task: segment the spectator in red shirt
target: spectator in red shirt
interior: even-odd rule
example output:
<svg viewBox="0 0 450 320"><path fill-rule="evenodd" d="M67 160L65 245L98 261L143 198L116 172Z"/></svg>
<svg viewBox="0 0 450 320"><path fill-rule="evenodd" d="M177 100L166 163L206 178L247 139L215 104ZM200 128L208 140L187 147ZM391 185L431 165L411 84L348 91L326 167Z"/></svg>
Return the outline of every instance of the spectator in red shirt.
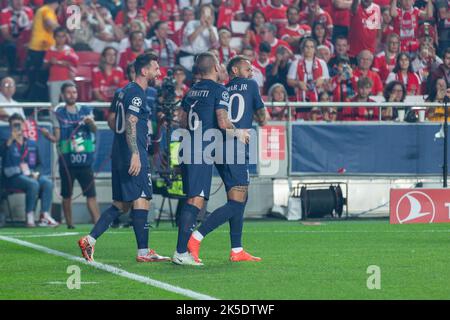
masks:
<svg viewBox="0 0 450 320"><path fill-rule="evenodd" d="M55 46L52 46L46 53L44 59L44 66L49 68L49 76L47 84L49 88L50 101L53 107L59 104L61 88L65 82L72 81L75 75L77 63L78 63L78 56L73 49L68 44L68 36L67 32L64 28L58 27L54 32Z"/></svg>
<svg viewBox="0 0 450 320"><path fill-rule="evenodd" d="M401 82L406 86L407 95L421 95L421 81L418 75L413 71L412 67L411 60L408 54L402 51L397 57L395 68L393 70L388 76L386 80L386 83L396 80Z"/></svg>
<svg viewBox="0 0 450 320"><path fill-rule="evenodd" d="M263 75L264 79L264 83L265 82L266 72L266 67L273 61L270 57L271 53L271 49L270 44L266 42L262 42L259 47L259 48L256 59L254 59L252 63L256 68L260 70Z"/></svg>
<svg viewBox="0 0 450 320"><path fill-rule="evenodd" d="M171 38L179 48L180 45L181 47L184 30L187 24L191 21L195 20L195 16L193 7L187 6L189 7L184 7L182 10L182 19L183 23L179 29L174 32Z"/></svg>
<svg viewBox="0 0 450 320"><path fill-rule="evenodd" d="M375 56L372 68L372 70L379 74L382 81L385 82L390 72L394 69L396 62L397 56L400 51L400 38L396 33L392 33L387 37L386 49Z"/></svg>
<svg viewBox="0 0 450 320"><path fill-rule="evenodd" d="M33 18L33 10L30 8L23 5L23 0L12 0L11 5L0 11L0 29L1 33L0 42L0 49L2 46L7 59L8 65L9 73L16 73L16 62L24 61L25 57L25 44L28 42ZM20 59L15 59L17 54ZM1 43L1 38L3 38L3 43Z"/></svg>
<svg viewBox="0 0 450 320"><path fill-rule="evenodd" d="M318 94L323 91L325 85L329 78L328 68L326 62L316 56L317 49L315 40L311 38L305 38L301 44L301 49L302 57L293 63L292 63L288 73L288 79L287 81L289 85L297 90L297 99L300 101L318 102Z"/></svg>
<svg viewBox="0 0 450 320"><path fill-rule="evenodd" d="M329 13L328 13L321 8L319 4L319 0L307 0L307 6L304 10L300 12L299 19L299 24L307 24L312 26L315 21L318 21L324 23L327 29L327 37L331 38L331 36L333 33L333 21Z"/></svg>
<svg viewBox="0 0 450 320"><path fill-rule="evenodd" d="M219 38L219 59L220 63L227 65L229 60L236 55L236 51L231 48L230 46L231 36L231 32L228 28L224 27L223 27L218 30Z"/></svg>
<svg viewBox="0 0 450 320"><path fill-rule="evenodd" d="M302 39L307 36L311 36L311 27L305 24L301 25L298 23L299 19L299 9L294 6L290 6L287 11L287 26L281 27L278 33L279 38L285 41L293 48L298 48L299 45Z"/></svg>
<svg viewBox="0 0 450 320"><path fill-rule="evenodd" d="M280 0L269 0L267 6L263 7L262 10L265 16L268 21L274 24L279 28L287 23L287 19L286 15L287 11L287 7L283 5L282 1Z"/></svg>
<svg viewBox="0 0 450 320"><path fill-rule="evenodd" d="M123 69L117 66L117 59L118 53L116 49L112 47L106 47L102 52L99 66L93 69L92 78L93 98L98 101L111 102L114 96L115 91L126 82Z"/></svg>
<svg viewBox="0 0 450 320"><path fill-rule="evenodd" d="M218 10L217 17L217 27L219 28L224 27L231 28L231 20L241 20L243 12L243 7L241 1L237 0L223 0Z"/></svg>
<svg viewBox="0 0 450 320"><path fill-rule="evenodd" d="M350 11L352 3L352 0L332 0L331 3L332 3L331 12L330 14L334 25L332 38L334 43L338 36L343 36L348 37L349 28L350 24Z"/></svg>
<svg viewBox="0 0 450 320"><path fill-rule="evenodd" d="M130 47L125 50L120 56L120 60L119 65L122 69L123 70L125 70L128 64L134 61L138 55L142 54L144 51L144 34L140 31L135 31L130 34L129 38L130 42Z"/></svg>
<svg viewBox="0 0 450 320"><path fill-rule="evenodd" d="M381 33L379 33L380 40L378 42L379 46L378 47L382 49L386 42L389 35L390 34L394 33L394 28L392 24L392 18L390 14L390 8L388 7L382 7L381 10L382 16Z"/></svg>
<svg viewBox="0 0 450 320"><path fill-rule="evenodd" d="M401 43L401 50L405 52L415 52L419 49L419 44L417 40L418 36L419 23L419 19L431 19L433 16L433 9L434 11L432 0L427 0L426 10L421 10L414 6L413 8L414 0L400 0L401 8L397 8L397 0L391 0L390 13L393 19L394 28L394 32L400 35Z"/></svg>
<svg viewBox="0 0 450 320"><path fill-rule="evenodd" d="M266 21L265 15L259 10L257 10L253 12L249 28L246 31L243 41L245 46L251 46L254 48L258 48L262 40L261 39L261 31Z"/></svg>
<svg viewBox="0 0 450 320"><path fill-rule="evenodd" d="M271 47L270 58L274 60L276 53L276 49L280 46L290 47L289 46L289 45L286 41L276 38L277 30L276 26L274 24L270 23L265 23L261 31L262 41L269 43L270 47Z"/></svg>
<svg viewBox="0 0 450 320"><path fill-rule="evenodd" d="M177 65L174 69L174 78L176 82L176 87L175 92L177 100L182 100L182 99L189 89L189 88L185 83L186 79L186 75L185 70L182 66Z"/></svg>
<svg viewBox="0 0 450 320"><path fill-rule="evenodd" d="M125 0L124 3L123 10L118 12L117 16L115 18L115 22L117 26L121 27L126 34L126 29L129 23L134 19L138 19L145 23L148 28L148 23L146 20L146 10L138 8L138 0Z"/></svg>
<svg viewBox="0 0 450 320"><path fill-rule="evenodd" d="M244 46L242 49L242 55L248 59L252 64L252 79L254 79L257 83L261 91L263 90L265 80L262 71L254 65L254 61L256 60L256 55L255 51L252 47L248 46Z"/></svg>
<svg viewBox="0 0 450 320"><path fill-rule="evenodd" d="M378 108L374 107L344 107L341 112L341 120L346 121L377 121L379 118L379 112ZM351 99L351 102L373 102L375 101L369 98L372 90L373 83L371 79L366 77L363 77L358 80L357 85L357 95Z"/></svg>
<svg viewBox="0 0 450 320"><path fill-rule="evenodd" d="M372 81L372 95L381 95L383 90L383 84L378 74L370 69L373 62L374 57L372 53L368 50L364 50L360 52L357 58L358 64L353 73L356 81L363 77L369 77Z"/></svg>
<svg viewBox="0 0 450 320"><path fill-rule="evenodd" d="M312 30L312 38L317 41L317 46L321 46L321 45L325 46L329 48L331 54L334 54L334 46L331 42L331 41L327 39L326 32L326 28L324 24L320 22L316 21L313 25Z"/></svg>
<svg viewBox="0 0 450 320"><path fill-rule="evenodd" d="M361 4L359 4L359 0L353 0L351 11L351 21L349 35L350 50L349 52L350 56L356 56L363 50L368 50L373 53L374 53L377 46L378 35L381 29L381 20L382 20L380 7L371 0L361 0Z"/></svg>

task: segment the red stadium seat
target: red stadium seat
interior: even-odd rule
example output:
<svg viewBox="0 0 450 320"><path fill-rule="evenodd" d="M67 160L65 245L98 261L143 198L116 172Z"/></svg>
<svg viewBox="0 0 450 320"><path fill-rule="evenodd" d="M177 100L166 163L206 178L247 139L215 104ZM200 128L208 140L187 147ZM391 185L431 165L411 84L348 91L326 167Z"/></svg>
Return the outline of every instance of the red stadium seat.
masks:
<svg viewBox="0 0 450 320"><path fill-rule="evenodd" d="M92 101L92 66L80 65L77 68L77 72L74 80L77 87L78 93L78 100L82 102L88 102Z"/></svg>
<svg viewBox="0 0 450 320"><path fill-rule="evenodd" d="M92 79L92 69L94 69L90 66L84 65L80 65L77 67L76 78L80 78L80 77L85 79L90 80ZM80 80L82 80L83 79L78 79Z"/></svg>
<svg viewBox="0 0 450 320"><path fill-rule="evenodd" d="M76 52L79 58L78 65L81 66L97 66L99 65L100 57L101 56L99 53L91 51L78 51Z"/></svg>

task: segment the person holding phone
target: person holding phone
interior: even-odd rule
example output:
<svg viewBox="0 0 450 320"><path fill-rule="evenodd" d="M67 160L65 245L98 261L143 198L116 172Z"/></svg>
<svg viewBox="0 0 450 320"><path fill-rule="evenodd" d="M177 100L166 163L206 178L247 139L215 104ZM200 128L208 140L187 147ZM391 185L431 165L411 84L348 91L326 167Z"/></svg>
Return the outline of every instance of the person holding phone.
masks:
<svg viewBox="0 0 450 320"><path fill-rule="evenodd" d="M40 195L41 201L41 211L38 226L47 227L56 227L60 224L54 220L49 214L52 202L53 188L52 181L47 177L41 174L39 151L37 143L24 137L24 119L20 114L16 113L9 117L8 121L11 130L11 134L7 141L1 145L0 150L2 157L3 176L5 180L5 186L10 189L24 191L26 197L25 206L27 227L35 227L35 209L37 200Z"/></svg>

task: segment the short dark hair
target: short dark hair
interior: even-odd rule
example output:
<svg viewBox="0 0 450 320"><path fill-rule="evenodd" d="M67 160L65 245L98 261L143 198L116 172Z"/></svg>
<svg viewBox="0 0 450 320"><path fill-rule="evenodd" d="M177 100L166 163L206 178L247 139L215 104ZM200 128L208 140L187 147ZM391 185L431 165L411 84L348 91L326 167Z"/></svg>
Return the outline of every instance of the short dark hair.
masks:
<svg viewBox="0 0 450 320"><path fill-rule="evenodd" d="M215 65L219 62L217 58L213 53L209 52L205 52L198 55L195 61L195 64L197 67L198 74L203 75L207 75L211 73L214 69Z"/></svg>
<svg viewBox="0 0 450 320"><path fill-rule="evenodd" d="M450 47L447 47L443 54L443 58L445 58L445 55L450 54Z"/></svg>
<svg viewBox="0 0 450 320"><path fill-rule="evenodd" d="M264 41L260 43L259 48L259 52L261 52L270 53L271 51L271 47L269 43Z"/></svg>
<svg viewBox="0 0 450 320"><path fill-rule="evenodd" d="M338 65L342 63L343 64L350 64L350 59L346 56L342 55L338 55L336 58L336 60L335 64Z"/></svg>
<svg viewBox="0 0 450 320"><path fill-rule="evenodd" d="M134 31L132 31L129 36L130 41L136 34L142 34L143 37L145 37L144 33L142 31L136 30Z"/></svg>
<svg viewBox="0 0 450 320"><path fill-rule="evenodd" d="M44 3L44 4L48 4L57 3L59 4L63 1L61 0L45 0Z"/></svg>
<svg viewBox="0 0 450 320"><path fill-rule="evenodd" d="M70 87L75 87L76 89L76 85L72 82L67 82L63 84L61 88L61 93L64 94L65 90Z"/></svg>
<svg viewBox="0 0 450 320"><path fill-rule="evenodd" d="M166 24L169 22L160 20L156 22L153 27L153 30L157 30L159 29L161 25Z"/></svg>
<svg viewBox="0 0 450 320"><path fill-rule="evenodd" d="M247 58L241 55L236 55L238 56L233 57L229 62L227 66L227 71L230 76L232 73L232 69L233 67L238 65L244 61L249 61Z"/></svg>
<svg viewBox="0 0 450 320"><path fill-rule="evenodd" d="M348 42L349 42L348 36L347 38L345 35L337 35L334 42L335 44L337 41L338 40L344 40Z"/></svg>
<svg viewBox="0 0 450 320"><path fill-rule="evenodd" d="M361 77L357 82L357 87L360 88L373 87L373 82L370 78L366 77Z"/></svg>
<svg viewBox="0 0 450 320"><path fill-rule="evenodd" d="M140 75L143 68L147 66L153 61L158 61L158 57L155 54L151 53L143 53L137 57L134 63L134 67L136 74L136 76Z"/></svg>
<svg viewBox="0 0 450 320"><path fill-rule="evenodd" d="M128 64L126 68L126 73L127 79L131 81L131 73L134 69L134 63L132 62Z"/></svg>
<svg viewBox="0 0 450 320"><path fill-rule="evenodd" d="M62 32L67 34L67 30L63 27L57 27L53 32L54 36L55 35Z"/></svg>
<svg viewBox="0 0 450 320"><path fill-rule="evenodd" d="M8 119L9 124L10 124L14 121L17 120L23 122L24 122L24 118L18 113L13 113Z"/></svg>

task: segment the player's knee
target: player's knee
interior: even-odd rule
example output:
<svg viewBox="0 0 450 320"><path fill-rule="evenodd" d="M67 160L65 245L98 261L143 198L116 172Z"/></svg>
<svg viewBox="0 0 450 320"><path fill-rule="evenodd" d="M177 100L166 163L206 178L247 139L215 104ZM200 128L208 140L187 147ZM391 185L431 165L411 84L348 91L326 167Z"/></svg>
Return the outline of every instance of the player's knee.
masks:
<svg viewBox="0 0 450 320"><path fill-rule="evenodd" d="M231 188L228 193L228 199L231 200L238 202L244 203L247 201L248 187L246 186L236 186L232 188Z"/></svg>
<svg viewBox="0 0 450 320"><path fill-rule="evenodd" d="M150 206L150 201L145 198L140 198L134 201L133 202L133 209L142 210L149 210Z"/></svg>
<svg viewBox="0 0 450 320"><path fill-rule="evenodd" d="M196 196L198 197L193 197L188 199L187 202L189 204L196 207L201 210L202 209L204 205L204 200L206 200L202 197L200 197Z"/></svg>

